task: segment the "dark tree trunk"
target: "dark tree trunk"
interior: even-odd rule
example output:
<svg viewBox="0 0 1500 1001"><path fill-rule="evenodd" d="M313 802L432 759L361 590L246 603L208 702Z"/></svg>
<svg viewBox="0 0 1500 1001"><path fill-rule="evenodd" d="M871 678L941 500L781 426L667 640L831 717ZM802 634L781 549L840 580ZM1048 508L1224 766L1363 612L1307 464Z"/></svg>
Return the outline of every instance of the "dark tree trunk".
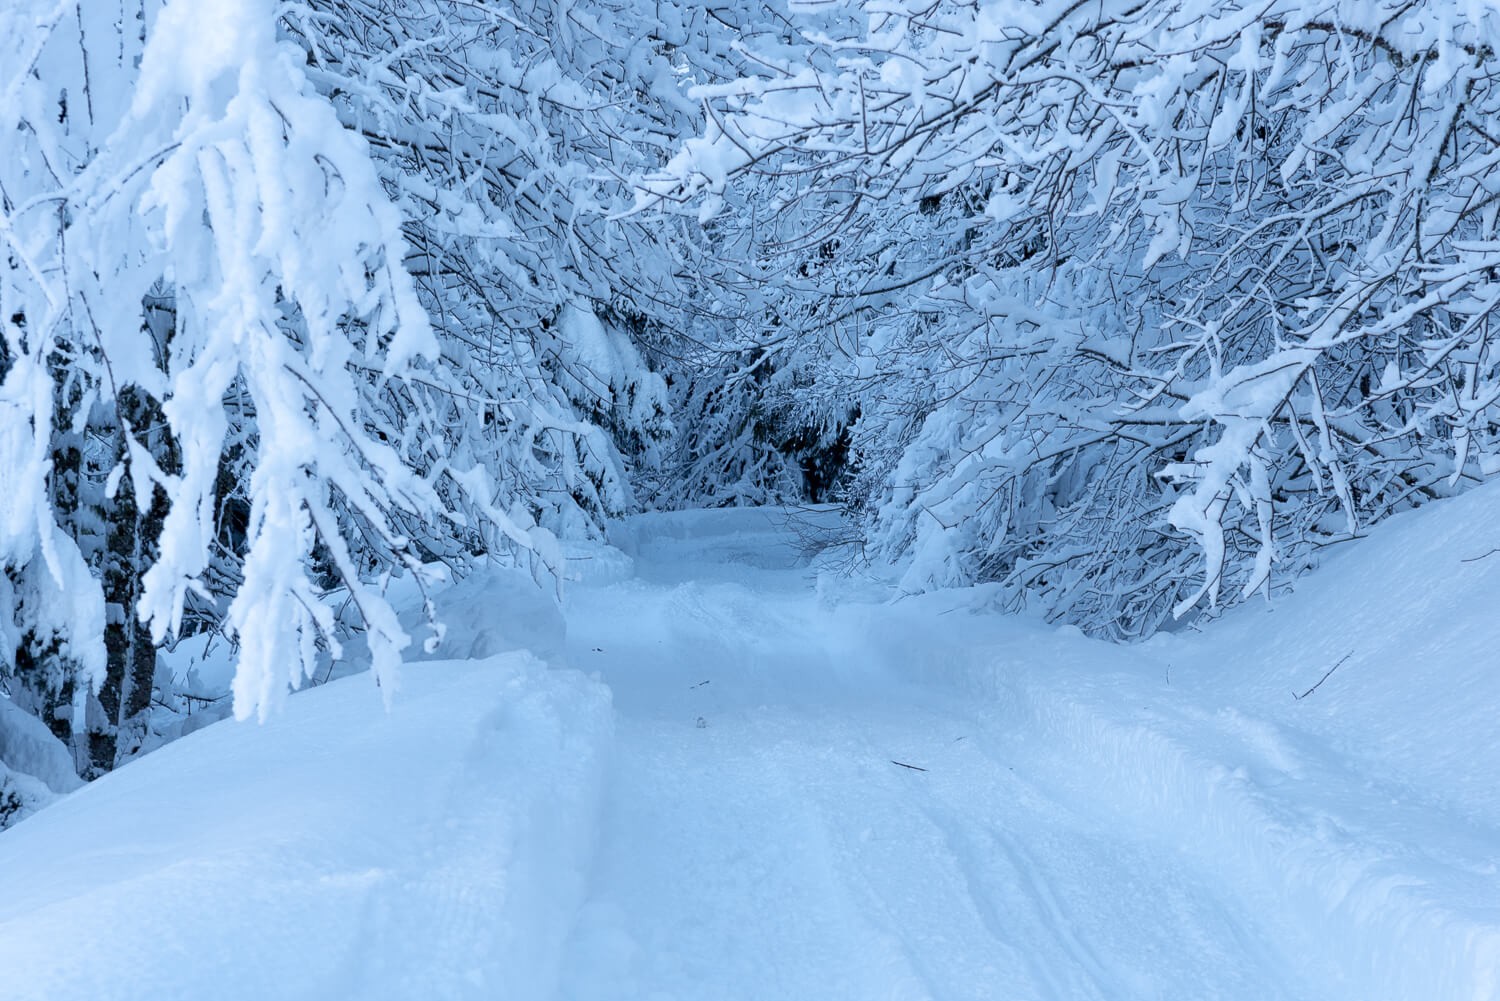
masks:
<svg viewBox="0 0 1500 1001"><path fill-rule="evenodd" d="M116 429L116 461L127 465L113 498L103 501L104 514L109 527L103 574L108 616L105 639L108 668L105 682L98 694L100 717L91 734L91 763L95 773L107 772L139 752L147 735L147 716L151 703L158 652L149 632L137 614L142 575L154 560L168 505L164 491L153 485L149 507L142 511L136 497L136 471L130 464L126 433L151 452L154 459L166 469L174 468L175 448L162 430L164 422L159 403L132 387L119 394L118 413L122 427Z"/></svg>

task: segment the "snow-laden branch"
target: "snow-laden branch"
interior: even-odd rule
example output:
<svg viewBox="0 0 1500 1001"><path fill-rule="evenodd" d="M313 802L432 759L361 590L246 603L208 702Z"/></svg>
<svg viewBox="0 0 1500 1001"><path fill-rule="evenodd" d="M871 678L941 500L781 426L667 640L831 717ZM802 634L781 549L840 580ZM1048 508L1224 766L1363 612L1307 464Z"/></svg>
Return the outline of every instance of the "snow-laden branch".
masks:
<svg viewBox="0 0 1500 1001"><path fill-rule="evenodd" d="M798 53L769 52L741 79L698 89L710 112L706 129L641 186L641 205L697 200L730 233L752 199L794 207L831 255L796 281L832 352L813 366L831 398L858 401L856 498L887 551L910 557L910 588L996 576L1102 633L1141 636L1169 613L1268 587L1274 566L1297 568L1327 541L1500 468L1500 374L1489 331L1499 287L1491 261L1497 214L1500 17L1489 5L1264 1L1249 4L880 1L842 25L802 23ZM1190 581L1186 545L1197 547L1198 569ZM802 340L783 357L817 356Z"/></svg>

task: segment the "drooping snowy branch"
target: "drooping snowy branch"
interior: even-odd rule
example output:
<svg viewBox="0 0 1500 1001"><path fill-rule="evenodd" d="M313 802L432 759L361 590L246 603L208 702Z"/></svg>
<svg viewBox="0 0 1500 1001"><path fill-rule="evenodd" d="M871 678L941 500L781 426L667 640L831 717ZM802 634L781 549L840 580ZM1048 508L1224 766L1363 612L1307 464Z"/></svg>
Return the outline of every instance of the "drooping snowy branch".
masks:
<svg viewBox="0 0 1500 1001"><path fill-rule="evenodd" d="M36 576L28 546L36 547L56 583L85 603L100 596L60 507L56 433L138 392L155 402L171 438L166 452L147 445L129 419L112 422L124 444L105 493L119 491L123 472L143 512L159 490L167 502L138 605L112 614L148 619L156 642L182 630L189 602L229 600L225 621L242 643L235 711L264 714L339 641L327 590L332 584L352 601L368 639L378 681L389 691L406 637L377 585L382 571L423 560L406 527L449 524L445 531L481 532L486 524L513 546L549 548L527 515L491 503L491 490L446 456L440 401L455 390L408 262L404 225L362 138L346 127L306 77L304 50L278 36L277 7L261 0L210 3L171 2L135 26L67 8L16 25L34 51L13 81L7 108L28 144L5 185L7 250L5 400L16 413L5 442L24 487L6 498L6 569L24 583ZM226 475L245 504L233 578L210 590L204 580L223 541ZM95 648L105 615L73 616L63 636L81 650ZM16 642L42 651L41 621L12 602L8 617L28 632ZM173 318L164 330L142 320L149 302L165 294ZM476 503L460 510L444 483L480 490ZM89 654L86 678L99 683L98 658Z"/></svg>
<svg viewBox="0 0 1500 1001"><path fill-rule="evenodd" d="M861 403L854 435L872 531L894 551L912 556L910 587L996 576L1101 632L1135 636L1232 586L1244 595L1266 585L1274 564L1297 566L1320 544L1496 468L1495 368L1488 330L1496 301L1490 259L1494 230L1496 12L1434 3L1306 4L1268 0L1245 7L1120 2L864 4L860 21L804 28L797 58L769 52L744 79L700 90L713 110L709 127L642 188L646 205L705 197L709 208L757 184L818 212L809 227L839 248L808 291L846 303L820 335L842 345L818 379ZM1200 551L1198 581L1186 587L1185 539Z"/></svg>

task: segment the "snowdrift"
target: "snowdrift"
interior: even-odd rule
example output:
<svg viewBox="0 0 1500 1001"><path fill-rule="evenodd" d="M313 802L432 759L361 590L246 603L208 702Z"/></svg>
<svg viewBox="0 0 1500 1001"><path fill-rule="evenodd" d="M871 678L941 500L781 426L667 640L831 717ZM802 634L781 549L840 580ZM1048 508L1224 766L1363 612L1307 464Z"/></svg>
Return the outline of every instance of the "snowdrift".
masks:
<svg viewBox="0 0 1500 1001"><path fill-rule="evenodd" d="M767 985L824 983L823 996L995 997L1098 998L1284 998L1353 1001L1486 1001L1500 996L1500 769L1494 709L1500 704L1500 484L1394 519L1264 605L1241 606L1201 629L1118 648L1030 618L994 614L992 587L890 600L879 581L838 579L815 551L808 519L756 511L644 516L617 527L617 550L595 545L570 552L571 599L519 609L531 632L510 629L508 583L473 581L452 589L446 655L483 659L408 663L390 713L365 675L299 693L270 724L209 726L61 800L0 836L0 997L21 999L376 998L813 997ZM603 672L604 681L545 665L515 642Z"/></svg>
<svg viewBox="0 0 1500 1001"><path fill-rule="evenodd" d="M1143 646L1125 650L1023 619L954 615L955 606L984 607L983 590L923 596L869 622L893 672L962 689L1018 743L1048 745L1045 779L1117 829L1181 846L1184 863L1213 876L1272 917L1265 932L1319 996L1376 999L1492 999L1500 996L1500 680L1500 484L1390 520L1362 541L1345 546L1271 603L1241 606L1196 632L1158 636ZM928 625L943 613L941 631Z"/></svg>
<svg viewBox="0 0 1500 1001"><path fill-rule="evenodd" d="M592 850L602 768L613 730L607 690L574 672L548 670L528 654L514 653L479 661L407 665L389 713L367 674L299 694L268 724L210 726L100 780L5 833L0 840L0 995L10 1001L102 998L247 999L545 997L556 980L559 950L577 908Z"/></svg>

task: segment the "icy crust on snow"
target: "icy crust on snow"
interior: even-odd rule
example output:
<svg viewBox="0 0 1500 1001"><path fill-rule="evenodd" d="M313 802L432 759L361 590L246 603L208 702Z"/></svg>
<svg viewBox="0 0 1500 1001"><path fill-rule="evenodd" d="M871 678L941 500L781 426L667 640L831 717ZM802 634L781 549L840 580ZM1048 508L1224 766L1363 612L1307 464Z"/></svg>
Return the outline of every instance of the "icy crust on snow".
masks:
<svg viewBox="0 0 1500 1001"><path fill-rule="evenodd" d="M595 835L602 767L613 733L608 691L575 672L549 670L525 653L475 661L409 665L389 713L367 677L336 682L299 695L265 724L212 726L159 750L139 765L114 772L0 836L0 995L11 1001L64 999L254 999L547 997L559 977L560 948L579 903Z"/></svg>
<svg viewBox="0 0 1500 1001"><path fill-rule="evenodd" d="M1030 744L1039 779L1118 830L1179 847L1184 859L1276 918L1265 927L1301 983L1317 986L1320 996L1369 999L1492 999L1500 995L1500 760L1496 713L1500 702L1500 619L1493 607L1500 583L1500 491L1493 485L1390 521L1368 539L1344 549L1270 605L1240 607L1198 633L1163 637L1132 651L1088 640L1074 630L968 612L984 608L982 590L923 596L871 616L869 629L889 671L967 692L992 733L1013 734L996 753L1017 757Z"/></svg>

